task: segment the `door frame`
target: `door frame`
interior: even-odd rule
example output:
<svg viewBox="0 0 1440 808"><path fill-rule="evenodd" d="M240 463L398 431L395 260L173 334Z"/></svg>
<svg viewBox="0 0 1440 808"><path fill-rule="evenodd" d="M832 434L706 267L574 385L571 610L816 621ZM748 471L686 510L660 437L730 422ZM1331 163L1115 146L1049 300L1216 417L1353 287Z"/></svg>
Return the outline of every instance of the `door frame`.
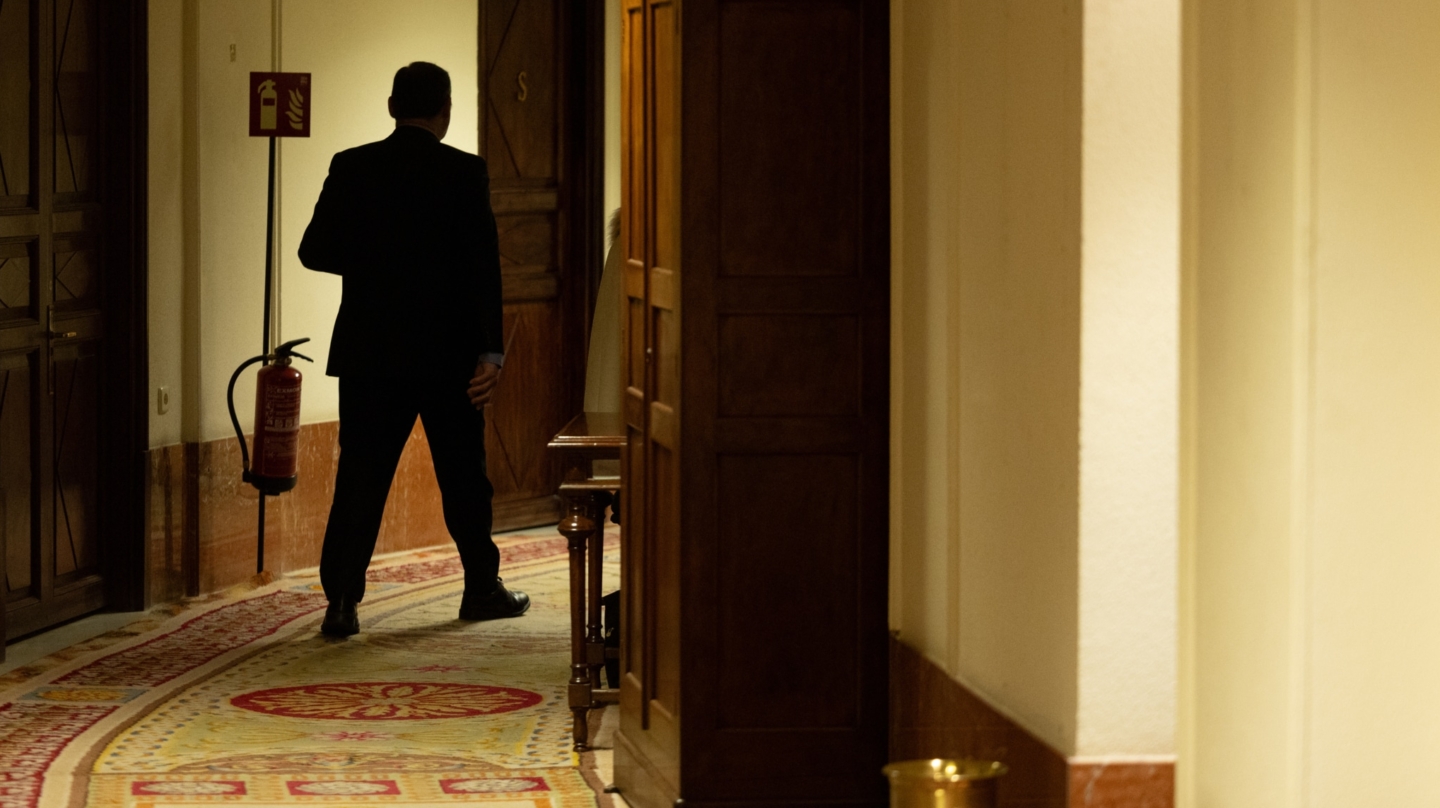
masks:
<svg viewBox="0 0 1440 808"><path fill-rule="evenodd" d="M100 509L111 528L101 559L110 573L105 579L108 611L140 610L148 606L145 517L148 496L145 483L149 442L148 310L148 2L144 0L106 0L97 6L103 10L102 24L110 50L105 57L105 67L116 72L115 91L103 100L103 124L110 148L104 168L104 189L110 205L105 225L107 273L103 292L107 331L104 347L103 384L110 393L102 404L102 441L99 468Z"/></svg>

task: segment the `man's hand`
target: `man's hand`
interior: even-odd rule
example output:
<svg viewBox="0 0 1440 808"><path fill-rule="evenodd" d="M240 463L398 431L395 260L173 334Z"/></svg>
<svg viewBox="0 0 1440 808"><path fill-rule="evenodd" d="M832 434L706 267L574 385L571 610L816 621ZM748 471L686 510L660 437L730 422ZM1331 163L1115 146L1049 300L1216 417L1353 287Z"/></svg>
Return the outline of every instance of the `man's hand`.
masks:
<svg viewBox="0 0 1440 808"><path fill-rule="evenodd" d="M482 409L490 402L494 391L497 385L501 369L498 365L487 362L481 362L477 367L467 392L470 400L477 410Z"/></svg>

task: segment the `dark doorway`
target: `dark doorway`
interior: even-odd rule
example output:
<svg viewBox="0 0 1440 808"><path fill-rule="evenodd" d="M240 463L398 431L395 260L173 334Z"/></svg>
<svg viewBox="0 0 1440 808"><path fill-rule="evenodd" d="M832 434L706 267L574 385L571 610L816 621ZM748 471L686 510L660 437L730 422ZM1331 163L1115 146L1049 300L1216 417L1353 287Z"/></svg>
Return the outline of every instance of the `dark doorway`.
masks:
<svg viewBox="0 0 1440 808"><path fill-rule="evenodd" d="M146 443L144 310L145 19L141 0L0 0L0 535L4 556L4 634L9 640L106 607L138 608L143 590L143 460Z"/></svg>
<svg viewBox="0 0 1440 808"><path fill-rule="evenodd" d="M600 226L603 185L603 73L604 3L587 0L481 0L479 15L479 148L489 167L491 197L499 230L504 285L507 358L503 380L492 406L488 440L489 473L495 489L496 530L554 523L559 517L556 493L562 472L545 447L552 436L581 410L591 307L601 270Z"/></svg>

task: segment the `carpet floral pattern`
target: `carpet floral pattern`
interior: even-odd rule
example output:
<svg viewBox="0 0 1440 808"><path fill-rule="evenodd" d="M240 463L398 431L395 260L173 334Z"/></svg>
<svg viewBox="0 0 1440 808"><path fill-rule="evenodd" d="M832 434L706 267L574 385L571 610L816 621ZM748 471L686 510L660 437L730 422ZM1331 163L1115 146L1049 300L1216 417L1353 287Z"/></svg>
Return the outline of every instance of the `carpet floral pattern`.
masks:
<svg viewBox="0 0 1440 808"><path fill-rule="evenodd" d="M568 676L568 578L564 539L548 528L500 539L507 583L530 593L534 604L524 618L469 624L455 619L464 583L453 552L420 552L375 564L361 611L362 634L343 641L316 633L326 603L314 575L288 578L158 609L140 621L0 677L0 805L17 808L87 805L174 808L220 804L250 806L308 804L405 806L474 804L520 808L577 808L597 804L571 750L565 689Z"/></svg>

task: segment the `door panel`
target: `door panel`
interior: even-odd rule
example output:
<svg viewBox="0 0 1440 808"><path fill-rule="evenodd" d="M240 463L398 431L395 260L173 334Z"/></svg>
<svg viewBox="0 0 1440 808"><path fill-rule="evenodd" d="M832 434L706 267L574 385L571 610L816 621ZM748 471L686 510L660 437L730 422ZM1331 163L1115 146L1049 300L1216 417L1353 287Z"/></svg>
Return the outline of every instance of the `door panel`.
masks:
<svg viewBox="0 0 1440 808"><path fill-rule="evenodd" d="M0 209L25 206L29 200L33 162L35 157L31 92L35 60L33 31L35 16L30 2L12 0L0 5L0 108L4 114L0 116Z"/></svg>
<svg viewBox="0 0 1440 808"><path fill-rule="evenodd" d="M57 587L99 574L98 471L95 459L98 455L99 363L98 344L94 339L57 346L54 351L53 367L55 392L50 398L53 411L55 467L53 477L54 571Z"/></svg>
<svg viewBox="0 0 1440 808"><path fill-rule="evenodd" d="M584 86L577 76L574 53L586 12L577 0L482 0L480 4L481 82L480 151L489 166L491 195L499 232L505 303L506 366L489 413L487 445L490 476L495 488L496 530L548 523L558 520L557 491L561 469L545 448L550 438L580 410L592 260L579 246L591 212L584 199L583 166L588 154L584 143L573 143L584 106Z"/></svg>
<svg viewBox="0 0 1440 808"><path fill-rule="evenodd" d="M56 69L55 73L53 133L53 165L52 181L58 205L91 199L95 197L99 140L97 136L99 71L98 66L99 34L96 17L96 4L101 0L65 0L55 3L53 41Z"/></svg>
<svg viewBox="0 0 1440 808"><path fill-rule="evenodd" d="M1 541L5 550L3 591L5 604L38 599L35 543L32 538L37 526L33 523L35 492L32 480L34 453L31 425L37 419L34 412L36 368L39 362L38 351L0 354L0 511Z"/></svg>
<svg viewBox="0 0 1440 808"><path fill-rule="evenodd" d="M37 262L32 259L38 244L34 241L13 241L8 243L0 242L0 323L15 319L34 318L33 279Z"/></svg>

